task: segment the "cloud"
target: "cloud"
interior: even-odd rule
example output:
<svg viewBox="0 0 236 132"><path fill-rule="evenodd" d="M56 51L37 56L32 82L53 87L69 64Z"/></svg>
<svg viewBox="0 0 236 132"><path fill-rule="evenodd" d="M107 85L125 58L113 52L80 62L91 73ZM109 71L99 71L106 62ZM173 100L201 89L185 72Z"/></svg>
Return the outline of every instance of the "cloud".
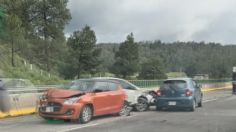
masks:
<svg viewBox="0 0 236 132"><path fill-rule="evenodd" d="M174 41L214 41L226 44L236 42L236 37L233 36L236 31L235 21L236 23L236 8L234 8L236 1L232 0L69 0L68 7L71 11L72 15L72 19L69 25L66 26L65 33L70 34L74 31L80 29L87 24L96 32L98 42L119 42L124 41L126 35L133 31L136 41L147 40L156 40L158 39L169 42Z"/></svg>

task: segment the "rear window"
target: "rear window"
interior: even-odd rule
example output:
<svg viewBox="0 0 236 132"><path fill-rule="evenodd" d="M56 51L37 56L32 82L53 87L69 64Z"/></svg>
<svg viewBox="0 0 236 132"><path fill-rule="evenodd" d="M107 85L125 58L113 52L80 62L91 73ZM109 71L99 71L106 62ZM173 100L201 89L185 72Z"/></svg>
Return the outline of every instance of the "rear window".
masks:
<svg viewBox="0 0 236 132"><path fill-rule="evenodd" d="M164 82L162 87L160 88L165 89L174 89L172 88L177 89L186 89L187 88L187 84L186 81L182 80L168 80Z"/></svg>

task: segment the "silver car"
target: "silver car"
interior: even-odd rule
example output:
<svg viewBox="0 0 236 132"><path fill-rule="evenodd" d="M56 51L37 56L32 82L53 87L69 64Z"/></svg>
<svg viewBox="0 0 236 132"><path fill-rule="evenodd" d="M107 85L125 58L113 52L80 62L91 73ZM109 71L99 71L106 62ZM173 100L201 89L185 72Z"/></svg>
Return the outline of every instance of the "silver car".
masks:
<svg viewBox="0 0 236 132"><path fill-rule="evenodd" d="M0 79L4 86L4 88L7 92L9 94L9 98L8 101L9 101L11 105L10 106L11 109L18 110L27 109L31 109L35 108L36 100L37 102L37 97L39 93L36 92L38 92L34 85L29 80L25 79L18 79L4 78L0 78Z"/></svg>
<svg viewBox="0 0 236 132"><path fill-rule="evenodd" d="M140 90L140 88L126 80L118 78L106 77L102 77L98 78L94 78L97 79L105 79L114 80L120 83L121 87L122 86L128 97L128 100L131 105L134 109L135 110L140 112L148 110L149 106L154 103L155 99L155 97L148 92L144 92Z"/></svg>

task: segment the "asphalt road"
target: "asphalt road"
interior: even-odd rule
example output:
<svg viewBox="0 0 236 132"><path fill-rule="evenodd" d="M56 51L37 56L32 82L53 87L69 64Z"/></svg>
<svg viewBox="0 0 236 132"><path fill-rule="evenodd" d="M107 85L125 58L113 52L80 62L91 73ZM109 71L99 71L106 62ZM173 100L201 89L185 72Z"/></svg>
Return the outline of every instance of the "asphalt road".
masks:
<svg viewBox="0 0 236 132"><path fill-rule="evenodd" d="M231 95L231 91L219 91L217 92L212 92L205 94L203 108L197 108L195 112L181 111L164 111L158 112L154 110L155 109L145 112L132 112L131 116L127 117L122 117L108 116L98 117L94 119L88 124L66 123L62 122L48 122L42 119L36 115L32 115L12 118L2 119L0 121L0 132L68 132L66 131L73 132L119 132L123 131L128 132L187 132L236 132L236 96Z"/></svg>

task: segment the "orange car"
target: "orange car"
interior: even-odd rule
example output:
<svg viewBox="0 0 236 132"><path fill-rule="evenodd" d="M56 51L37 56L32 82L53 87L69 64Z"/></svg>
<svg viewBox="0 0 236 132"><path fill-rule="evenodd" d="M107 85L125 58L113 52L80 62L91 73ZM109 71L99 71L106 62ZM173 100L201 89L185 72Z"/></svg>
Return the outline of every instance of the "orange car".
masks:
<svg viewBox="0 0 236 132"><path fill-rule="evenodd" d="M109 80L93 79L83 79L74 81L68 86L62 89L53 88L55 89L50 89L44 94L40 97L39 106L39 115L46 119L63 119L67 121L70 120L77 120L82 123L86 123L90 121L93 116L96 116L108 114L129 115L130 110L129 109L129 104L126 100L126 94L122 89L118 82Z"/></svg>

